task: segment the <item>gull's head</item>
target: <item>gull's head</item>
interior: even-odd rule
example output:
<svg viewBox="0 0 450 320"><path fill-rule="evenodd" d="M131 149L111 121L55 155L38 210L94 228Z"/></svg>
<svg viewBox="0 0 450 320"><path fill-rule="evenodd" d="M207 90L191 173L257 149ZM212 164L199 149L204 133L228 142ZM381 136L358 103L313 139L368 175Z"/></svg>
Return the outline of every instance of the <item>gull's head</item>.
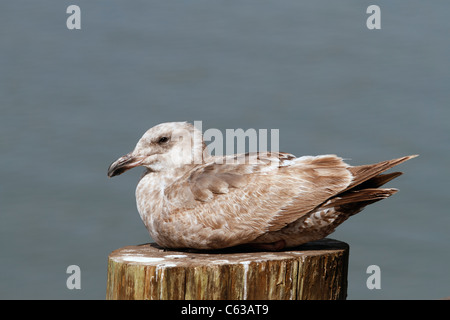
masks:
<svg viewBox="0 0 450 320"><path fill-rule="evenodd" d="M113 162L108 169L108 177L119 175L132 168L139 166L143 166L152 171L160 171L177 168L185 165L189 165L197 163L202 163L203 155L203 151L206 150L202 137L202 133L191 124L186 122L170 122L157 125L149 129L141 138L136 145L135 149L131 152Z"/></svg>

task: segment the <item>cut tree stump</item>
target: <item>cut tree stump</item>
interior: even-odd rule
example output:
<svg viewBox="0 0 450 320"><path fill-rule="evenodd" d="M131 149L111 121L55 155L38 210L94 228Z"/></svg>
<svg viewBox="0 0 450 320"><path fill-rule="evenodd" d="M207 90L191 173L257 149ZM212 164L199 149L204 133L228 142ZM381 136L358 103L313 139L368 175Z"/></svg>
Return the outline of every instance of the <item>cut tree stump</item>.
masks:
<svg viewBox="0 0 450 320"><path fill-rule="evenodd" d="M345 299L347 294L347 278L349 247L346 243L330 239L324 239L278 252L242 252L235 249L216 251L177 251L165 250L154 244L147 244L135 246L129 246L113 251L108 257L107 299L200 300L231 300L278 299L285 300L324 299L330 300Z"/></svg>

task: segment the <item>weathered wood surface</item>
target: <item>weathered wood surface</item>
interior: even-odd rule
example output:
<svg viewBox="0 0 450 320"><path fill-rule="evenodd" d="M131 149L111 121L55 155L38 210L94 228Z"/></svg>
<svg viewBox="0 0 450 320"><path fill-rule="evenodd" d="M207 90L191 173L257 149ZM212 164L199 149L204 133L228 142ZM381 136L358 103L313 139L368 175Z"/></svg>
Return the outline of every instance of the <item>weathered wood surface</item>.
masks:
<svg viewBox="0 0 450 320"><path fill-rule="evenodd" d="M129 246L113 251L109 256L108 262L107 299L151 299L162 300L185 299L189 300L218 299L236 300L271 299L293 300L312 299L345 299L347 292L347 276L349 247L346 243L330 239L324 239L280 252L242 252L230 250L209 252L175 251L163 250L155 244L147 244L135 246Z"/></svg>

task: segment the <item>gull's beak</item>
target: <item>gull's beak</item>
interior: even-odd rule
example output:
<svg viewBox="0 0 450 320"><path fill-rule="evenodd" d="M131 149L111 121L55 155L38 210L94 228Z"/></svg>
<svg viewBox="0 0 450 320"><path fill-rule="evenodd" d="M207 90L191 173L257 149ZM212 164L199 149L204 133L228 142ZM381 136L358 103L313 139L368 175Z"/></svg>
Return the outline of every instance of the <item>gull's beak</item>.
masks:
<svg viewBox="0 0 450 320"><path fill-rule="evenodd" d="M143 157L135 157L130 153L118 159L109 166L107 174L110 178L114 176L119 175L128 170L140 165L144 159Z"/></svg>

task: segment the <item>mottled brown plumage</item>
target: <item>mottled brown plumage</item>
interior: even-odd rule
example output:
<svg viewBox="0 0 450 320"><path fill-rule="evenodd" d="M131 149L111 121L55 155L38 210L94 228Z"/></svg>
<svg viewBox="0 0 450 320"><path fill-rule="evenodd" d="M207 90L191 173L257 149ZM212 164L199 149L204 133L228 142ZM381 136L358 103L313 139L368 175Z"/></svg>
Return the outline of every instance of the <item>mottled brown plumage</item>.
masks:
<svg viewBox="0 0 450 320"><path fill-rule="evenodd" d="M258 153L217 157L208 155L200 132L190 124L184 123L164 123L149 129L139 141L134 151L112 163L108 171L110 178L136 166L143 166L147 168L136 189L137 206L141 217L152 238L162 247L175 248L215 249L241 245L251 245L274 250L298 245L325 237L350 216L360 211L367 205L388 197L398 191L391 188L379 188L402 173L398 172L387 174L381 173L413 157L409 156L370 165L351 167L340 158L334 155L296 157L286 153Z"/></svg>

